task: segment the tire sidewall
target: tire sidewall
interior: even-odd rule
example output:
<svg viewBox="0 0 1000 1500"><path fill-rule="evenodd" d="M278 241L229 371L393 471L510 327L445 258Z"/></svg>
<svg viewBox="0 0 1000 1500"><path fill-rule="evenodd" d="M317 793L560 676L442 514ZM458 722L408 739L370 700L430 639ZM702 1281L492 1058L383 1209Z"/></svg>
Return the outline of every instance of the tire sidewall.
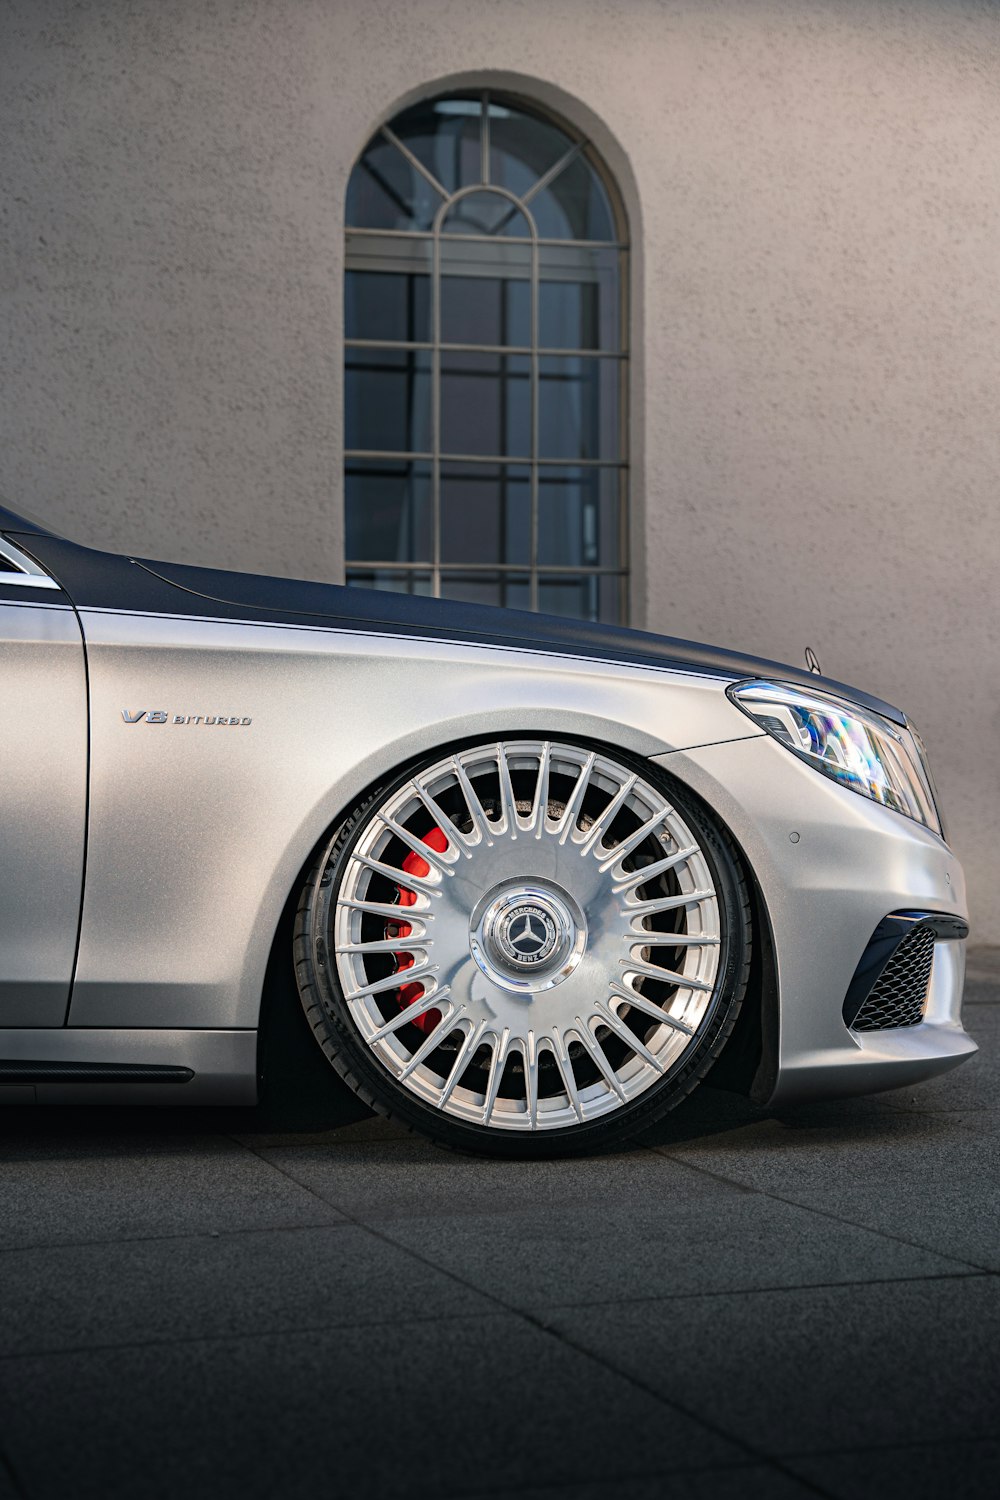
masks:
<svg viewBox="0 0 1000 1500"><path fill-rule="evenodd" d="M745 992L750 956L749 903L740 864L726 832L683 784L655 764L621 751L610 752L617 762L634 770L671 801L696 836L711 873L720 909L720 960L712 996L695 1045L686 1049L673 1067L634 1101L594 1120L537 1132L510 1131L459 1120L421 1101L382 1067L356 1027L342 989L332 949L332 924L341 883L356 846L380 807L416 774L459 749L492 742L478 740L428 755L371 793L338 829L318 858L306 882L296 924L299 990L317 1041L338 1073L376 1110L445 1145L475 1153L524 1158L584 1154L609 1149L658 1120L689 1094L716 1060L733 1026ZM555 736L554 741L610 754L607 747ZM538 737L536 733L504 735L505 742Z"/></svg>

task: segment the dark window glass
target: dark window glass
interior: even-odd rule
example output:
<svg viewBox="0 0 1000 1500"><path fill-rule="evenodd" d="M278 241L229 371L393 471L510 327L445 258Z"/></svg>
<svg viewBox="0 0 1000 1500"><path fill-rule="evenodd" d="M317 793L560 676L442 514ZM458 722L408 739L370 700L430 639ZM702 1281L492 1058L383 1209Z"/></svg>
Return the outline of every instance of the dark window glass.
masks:
<svg viewBox="0 0 1000 1500"><path fill-rule="evenodd" d="M539 343L543 348L596 349L618 352L620 347L619 316L619 274L620 252L614 250L542 246L539 251Z"/></svg>
<svg viewBox="0 0 1000 1500"><path fill-rule="evenodd" d="M420 102L396 117L391 123L391 130L443 187L449 196L462 188L479 182L481 171L481 102L478 96L470 99L455 98Z"/></svg>
<svg viewBox="0 0 1000 1500"><path fill-rule="evenodd" d="M345 365L345 445L348 450L371 450L393 452L427 452L431 446L431 362L429 353L397 350L364 350L348 346Z"/></svg>
<svg viewBox="0 0 1000 1500"><path fill-rule="evenodd" d="M353 459L348 461L345 472L346 509L345 553L348 561L371 559L405 562L430 562L433 556L431 485L431 466L425 462Z"/></svg>
<svg viewBox="0 0 1000 1500"><path fill-rule="evenodd" d="M385 136L378 135L369 144L350 178L346 208L346 223L351 226L388 230L430 229L443 200L442 196Z"/></svg>
<svg viewBox="0 0 1000 1500"><path fill-rule="evenodd" d="M610 241L617 239L613 216L605 189L585 157L577 156L547 185L530 198L529 206L540 237L545 238Z"/></svg>
<svg viewBox="0 0 1000 1500"><path fill-rule="evenodd" d="M538 590L538 609L544 613L590 619L606 623L616 623L622 618L621 583L619 576L598 574L586 576L558 575L539 578Z"/></svg>
<svg viewBox="0 0 1000 1500"><path fill-rule="evenodd" d="M442 342L529 345L531 341L531 246L508 242L455 241L444 239L440 247L440 309Z"/></svg>
<svg viewBox="0 0 1000 1500"><path fill-rule="evenodd" d="M441 472L441 506L440 527L442 563L529 565L531 556L531 503L530 470L526 465L445 464Z"/></svg>
<svg viewBox="0 0 1000 1500"><path fill-rule="evenodd" d="M539 566L618 567L620 559L618 490L621 472L616 468L543 466L539 470L538 505L537 558Z"/></svg>
<svg viewBox="0 0 1000 1500"><path fill-rule="evenodd" d="M443 351L441 355L440 395L441 451L456 454L526 457L530 454L531 417L530 404L530 361L528 357Z"/></svg>
<svg viewBox="0 0 1000 1500"><path fill-rule="evenodd" d="M441 279L441 338L443 343L456 343L527 346L530 342L530 284L525 280L454 277L448 276Z"/></svg>
<svg viewBox="0 0 1000 1500"><path fill-rule="evenodd" d="M483 235L501 238L530 238L530 226L524 214L505 196L489 190L480 190L461 197L446 214L441 225L441 233L451 235Z"/></svg>
<svg viewBox="0 0 1000 1500"><path fill-rule="evenodd" d="M349 586L373 589L411 595L431 596L433 592L432 575L428 572L422 572L398 569L364 569L352 568L347 571L346 581Z"/></svg>
<svg viewBox="0 0 1000 1500"><path fill-rule="evenodd" d="M430 276L349 270L346 275L345 296L345 334L347 338L402 342L429 342L431 337L430 312Z"/></svg>
<svg viewBox="0 0 1000 1500"><path fill-rule="evenodd" d="M492 103L489 107L490 162L490 179L492 183L506 188L519 197L527 195L541 177L572 149L574 143L556 124L524 111Z"/></svg>
<svg viewBox="0 0 1000 1500"><path fill-rule="evenodd" d="M518 609L530 609L530 578L526 575L500 575L485 573L464 573L447 571L442 573L441 584L441 597L457 601Z"/></svg>
<svg viewBox="0 0 1000 1500"><path fill-rule="evenodd" d="M605 358L544 356L539 361L539 450L542 458L615 460L618 456L618 395L619 365L617 360Z"/></svg>

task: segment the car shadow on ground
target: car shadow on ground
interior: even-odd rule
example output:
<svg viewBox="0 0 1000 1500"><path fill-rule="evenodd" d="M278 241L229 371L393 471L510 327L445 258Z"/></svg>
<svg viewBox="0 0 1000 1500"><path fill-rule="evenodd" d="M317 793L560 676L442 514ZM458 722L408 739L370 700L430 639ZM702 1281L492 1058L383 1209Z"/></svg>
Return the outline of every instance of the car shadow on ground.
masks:
<svg viewBox="0 0 1000 1500"><path fill-rule="evenodd" d="M0 1156L11 1147L21 1159L55 1150L68 1156L117 1149L128 1151L130 1141L182 1146L183 1140L221 1135L241 1138L247 1145L283 1142L335 1146L407 1137L408 1131L372 1114L334 1075L314 1081L312 1086L272 1087L257 1107L173 1108L143 1107L14 1107L0 1112ZM890 1134L897 1143L909 1127L925 1139L936 1123L933 1116L902 1111L882 1104L880 1099L830 1101L773 1112L737 1095L704 1086L658 1123L618 1150L669 1149L726 1136L735 1144L742 1136L764 1151L769 1144L759 1128L769 1122L780 1127L785 1141L790 1133L820 1131L844 1144L856 1143L860 1148ZM461 1154L441 1150L442 1157L461 1160Z"/></svg>
<svg viewBox="0 0 1000 1500"><path fill-rule="evenodd" d="M34 1142L43 1152L63 1144L68 1152L92 1150L109 1138L157 1137L165 1140L216 1134L237 1136L251 1143L255 1138L312 1137L316 1144L336 1145L408 1135L404 1128L375 1117L335 1073L317 1047L303 1015L290 974L277 973L261 1042L261 1101L253 1107L10 1107L0 1111L0 1151L17 1141L19 1155L29 1155ZM699 1087L663 1119L629 1143L637 1149L677 1147L723 1135L753 1134L757 1148L766 1148L759 1126L768 1121L778 1122L785 1132L822 1130L841 1141L864 1144L891 1133L898 1141L908 1119L915 1136L934 1130L934 1115L911 1106L909 1091L804 1104L773 1111L709 1082Z"/></svg>

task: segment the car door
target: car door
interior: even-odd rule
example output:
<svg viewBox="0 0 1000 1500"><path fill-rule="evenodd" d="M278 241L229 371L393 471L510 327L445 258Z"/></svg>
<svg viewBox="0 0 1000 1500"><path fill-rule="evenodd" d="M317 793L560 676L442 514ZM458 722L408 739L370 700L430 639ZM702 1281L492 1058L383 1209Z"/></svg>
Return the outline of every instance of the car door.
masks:
<svg viewBox="0 0 1000 1500"><path fill-rule="evenodd" d="M79 925L83 881L87 800L88 711L84 648L77 616L67 596L23 549L31 540L0 535L0 1027L32 1028L62 1026L66 1018Z"/></svg>

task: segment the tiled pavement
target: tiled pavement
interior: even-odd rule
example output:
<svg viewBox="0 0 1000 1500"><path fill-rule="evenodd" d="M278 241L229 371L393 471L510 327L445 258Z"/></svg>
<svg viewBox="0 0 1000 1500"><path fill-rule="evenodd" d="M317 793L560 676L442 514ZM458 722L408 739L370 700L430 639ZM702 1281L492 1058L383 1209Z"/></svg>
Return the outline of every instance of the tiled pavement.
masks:
<svg viewBox="0 0 1000 1500"><path fill-rule="evenodd" d="M0 1116L0 1498L134 1497L517 1496L522 1500L771 1500L808 1496L975 1500L1000 1493L1000 961L983 951L973 967L965 1014L981 1055L937 1082L904 1092L768 1115L731 1096L704 1090L629 1153L579 1163L501 1164L450 1156L367 1118L320 1130L312 1112L4 1111Z"/></svg>

